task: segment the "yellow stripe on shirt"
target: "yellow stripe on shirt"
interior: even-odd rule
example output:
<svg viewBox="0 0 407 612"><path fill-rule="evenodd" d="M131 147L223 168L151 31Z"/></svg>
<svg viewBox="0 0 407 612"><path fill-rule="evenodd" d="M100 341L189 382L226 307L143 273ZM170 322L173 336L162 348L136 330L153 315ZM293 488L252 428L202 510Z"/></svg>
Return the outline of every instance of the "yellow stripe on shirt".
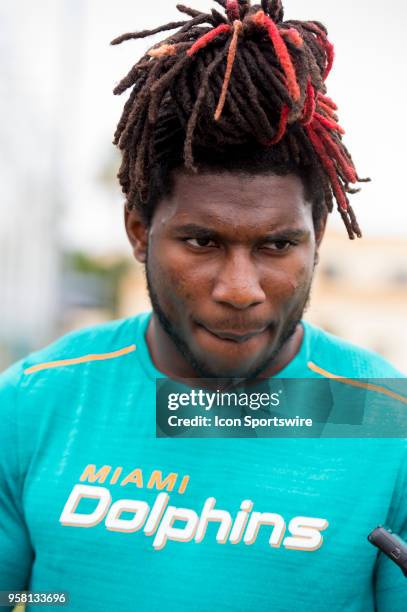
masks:
<svg viewBox="0 0 407 612"><path fill-rule="evenodd" d="M397 400L403 403L407 404L407 397L403 396L392 391L383 386L377 385L370 383L365 383L358 380L346 378L332 373L320 367L314 363L310 361L308 362L308 366L312 371L321 375L327 378L337 380L338 382L356 387L371 390L387 396Z"/></svg>
<svg viewBox="0 0 407 612"><path fill-rule="evenodd" d="M137 346L134 344L124 348L113 352L101 354L91 354L75 358L54 361L36 365L28 368L24 372L24 374L32 374L43 370L85 363L95 361L102 361L112 359L126 355L135 351Z"/></svg>

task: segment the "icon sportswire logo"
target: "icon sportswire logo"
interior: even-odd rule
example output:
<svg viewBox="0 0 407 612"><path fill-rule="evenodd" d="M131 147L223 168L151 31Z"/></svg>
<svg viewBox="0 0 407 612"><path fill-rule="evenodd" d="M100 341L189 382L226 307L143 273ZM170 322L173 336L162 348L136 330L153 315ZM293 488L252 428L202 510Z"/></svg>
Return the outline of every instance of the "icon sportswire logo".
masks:
<svg viewBox="0 0 407 612"><path fill-rule="evenodd" d="M199 512L191 508L169 505L170 495L166 492L160 492L151 506L145 501L134 499L121 499L113 501L109 488L85 484L75 484L66 502L59 519L62 526L89 528L94 527L104 521L106 530L127 533L141 532L147 537L152 537L152 547L158 551L164 548L168 541L201 543L205 538L209 522L219 523L215 541L221 545L242 543L248 545L254 544L261 528L271 527L269 541L270 547L306 551L317 551L323 544L322 532L328 527L327 519L305 516L295 516L288 521L279 513L254 511L254 501L247 499L242 501L238 510L234 515L216 506L216 498L208 496ZM105 480L111 468L105 465L97 474L95 466L89 465L84 472L80 480ZM159 489L164 488L166 482L168 490L172 490L177 474L171 474L162 480L161 472L154 471L149 480ZM76 512L80 502L85 499L97 500L96 507L90 512L86 513ZM121 484L131 482L135 483L134 477L127 476ZM140 483L141 470L134 470L131 474L138 472L137 477ZM189 477L184 477L181 482L185 483ZM126 519L120 516L126 512ZM115 474L120 470L116 467Z"/></svg>

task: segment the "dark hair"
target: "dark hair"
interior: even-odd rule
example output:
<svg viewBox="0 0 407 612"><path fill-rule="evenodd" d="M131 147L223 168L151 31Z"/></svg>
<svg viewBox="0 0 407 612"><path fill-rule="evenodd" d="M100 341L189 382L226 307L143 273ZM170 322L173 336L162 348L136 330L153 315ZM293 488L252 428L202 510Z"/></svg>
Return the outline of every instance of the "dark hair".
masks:
<svg viewBox="0 0 407 612"><path fill-rule="evenodd" d="M350 185L367 179L359 179L351 157L342 140L343 129L339 126L334 102L328 97L325 82L333 63L334 51L323 25L315 21L283 21L284 11L280 0L265 0L251 7L250 0L216 0L225 10L225 16L214 9L208 14L180 5L177 9L189 16L190 20L168 23L153 30L124 34L111 42L115 45L132 38L141 38L167 30L180 28L178 32L153 46L134 66L113 92L118 95L133 87L116 130L114 142L122 152L123 158L118 177L126 198L126 207L139 209L146 223L150 223L156 206L160 199L171 192L173 171L181 166L192 172L200 171L289 174L294 173L303 180L306 196L313 204L314 224L318 224L325 214L332 211L334 198L351 239L362 235L347 195L356 192Z"/></svg>

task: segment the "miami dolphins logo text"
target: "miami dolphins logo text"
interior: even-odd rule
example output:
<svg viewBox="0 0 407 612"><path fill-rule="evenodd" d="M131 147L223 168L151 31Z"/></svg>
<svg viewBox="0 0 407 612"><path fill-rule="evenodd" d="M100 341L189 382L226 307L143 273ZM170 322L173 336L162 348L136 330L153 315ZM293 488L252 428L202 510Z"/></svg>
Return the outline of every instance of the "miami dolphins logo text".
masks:
<svg viewBox="0 0 407 612"><path fill-rule="evenodd" d="M228 543L235 545L242 542L247 545L255 544L261 526L272 526L269 542L270 547L278 548L282 545L287 549L307 551L315 551L322 546L323 540L321 532L328 527L327 519L302 516L296 516L290 520L287 527L285 519L279 513L253 511L254 502L247 499L242 502L234 519L228 511L216 508L216 500L213 496L206 499L199 514L193 509L168 505L171 496L164 492L159 493L151 507L145 501L132 499L120 499L113 502L109 489L105 487L77 484L73 488L64 507L59 520L63 526L89 528L96 526L103 520L107 530L125 533L134 533L142 530L145 536L153 538L152 543L153 548L158 551L164 548L168 541L201 543L204 539L209 522L218 522L219 526L216 536L217 543L221 545ZM97 507L90 513L77 513L76 509L82 499L98 499ZM131 513L131 518L121 518L122 513ZM289 535L285 535L288 528Z"/></svg>

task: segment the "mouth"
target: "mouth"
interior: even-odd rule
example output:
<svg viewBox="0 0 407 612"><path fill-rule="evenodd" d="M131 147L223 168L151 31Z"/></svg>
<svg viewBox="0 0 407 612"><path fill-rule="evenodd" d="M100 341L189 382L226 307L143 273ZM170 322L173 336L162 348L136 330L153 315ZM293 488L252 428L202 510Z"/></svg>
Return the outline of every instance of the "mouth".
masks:
<svg viewBox="0 0 407 612"><path fill-rule="evenodd" d="M197 323L198 327L200 327L213 336L219 339L233 343L242 343L246 342L252 338L261 335L267 328L267 326L260 329L250 330L243 330L237 334L235 331L221 330L216 330L209 328L202 324Z"/></svg>

